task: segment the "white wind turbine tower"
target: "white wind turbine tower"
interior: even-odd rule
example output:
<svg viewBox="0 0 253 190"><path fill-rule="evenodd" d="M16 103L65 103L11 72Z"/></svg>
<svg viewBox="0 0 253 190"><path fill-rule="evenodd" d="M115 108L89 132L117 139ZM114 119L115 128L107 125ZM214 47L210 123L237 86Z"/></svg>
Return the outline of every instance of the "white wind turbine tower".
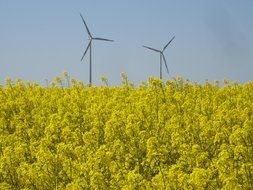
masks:
<svg viewBox="0 0 253 190"><path fill-rule="evenodd" d="M85 51L84 52L82 57L81 60L81 62L89 49L90 56L89 54L89 84L91 87L92 83L92 44L93 40L107 41L112 42L113 42L113 40L102 38L97 37L93 37L83 17L81 13L80 15L84 24L89 37L89 42Z"/></svg>
<svg viewBox="0 0 253 190"><path fill-rule="evenodd" d="M160 55L160 79L162 79L162 61L164 61L165 66L168 73L169 75L169 70L167 64L164 54L165 49L166 49L171 42L172 42L175 37L175 35L164 47L162 50L155 49L151 47L145 46L143 46L143 47L159 53Z"/></svg>

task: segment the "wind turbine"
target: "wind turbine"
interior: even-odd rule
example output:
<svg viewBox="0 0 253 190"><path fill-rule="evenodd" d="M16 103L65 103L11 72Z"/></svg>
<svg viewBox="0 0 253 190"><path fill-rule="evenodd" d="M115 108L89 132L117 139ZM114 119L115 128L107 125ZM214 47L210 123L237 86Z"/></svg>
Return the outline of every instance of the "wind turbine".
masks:
<svg viewBox="0 0 253 190"><path fill-rule="evenodd" d="M160 53L160 79L162 79L162 61L163 59L166 67L166 69L169 75L169 72L166 60L163 52L165 51L165 50L168 46L173 40L175 37L175 35L163 48L162 50L155 49L147 46L143 46L143 47L159 53Z"/></svg>
<svg viewBox="0 0 253 190"><path fill-rule="evenodd" d="M81 62L89 49L90 56L89 59L89 84L91 87L92 83L92 52L91 54L92 50L92 44L93 40L107 41L112 42L113 42L113 40L102 38L97 37L93 37L81 13L80 14L80 15L84 24L89 37L89 41L88 45L85 50L81 59Z"/></svg>

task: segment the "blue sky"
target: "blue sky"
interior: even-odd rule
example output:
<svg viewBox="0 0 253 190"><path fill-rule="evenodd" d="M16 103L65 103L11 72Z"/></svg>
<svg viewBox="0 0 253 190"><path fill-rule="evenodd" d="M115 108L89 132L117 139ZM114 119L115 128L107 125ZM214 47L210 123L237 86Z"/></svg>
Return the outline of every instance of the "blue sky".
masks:
<svg viewBox="0 0 253 190"><path fill-rule="evenodd" d="M175 39L164 53L170 70L170 75L166 74L164 69L164 80L177 76L181 76L194 82L202 82L206 79L211 81L227 79L231 81L236 80L240 82L245 82L252 79L253 65L253 0L214 0L210 1L196 0L171 0L143 1L130 0L126 1L120 0L109 0L101 1L97 0L53 1L48 0L40 1L25 0L21 1L15 0L0 0L0 82L2 83L6 77L17 78L33 81L43 84L45 78L52 80L66 70L73 77L84 82L88 82L89 74L88 56L80 63L80 58L88 43L88 36L78 13L82 13L92 33L96 36L114 39L114 43L96 41L93 46L93 84L100 85L100 76L106 76L111 85L120 85L120 72L126 72L130 80L136 84L147 79L152 76L159 77L159 54L143 49L142 44L160 49L175 35Z"/></svg>

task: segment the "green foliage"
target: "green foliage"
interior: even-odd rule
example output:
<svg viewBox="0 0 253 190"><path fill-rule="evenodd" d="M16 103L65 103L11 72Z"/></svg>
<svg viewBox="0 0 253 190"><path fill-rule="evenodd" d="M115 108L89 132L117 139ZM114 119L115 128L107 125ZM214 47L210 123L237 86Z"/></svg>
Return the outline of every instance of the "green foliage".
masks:
<svg viewBox="0 0 253 190"><path fill-rule="evenodd" d="M65 71L62 77L56 77L56 80L45 88L29 82L23 83L20 79L15 82L8 78L5 86L0 86L0 189L109 189L235 189L253 189L253 83L249 82L244 84L230 83L225 79L221 88L216 80L214 84L207 82L203 85L193 84L180 78L165 82L151 77L147 83L142 82L138 88L128 81L126 74L122 73L122 87L109 87L107 79L103 76L101 80L105 85L101 87L90 87L69 77Z"/></svg>

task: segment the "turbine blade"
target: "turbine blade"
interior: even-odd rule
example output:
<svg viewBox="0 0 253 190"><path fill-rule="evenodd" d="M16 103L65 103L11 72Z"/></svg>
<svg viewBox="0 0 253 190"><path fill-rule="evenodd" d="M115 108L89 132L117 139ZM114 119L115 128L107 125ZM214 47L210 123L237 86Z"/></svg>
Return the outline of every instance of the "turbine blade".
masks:
<svg viewBox="0 0 253 190"><path fill-rule="evenodd" d="M159 52L160 54L161 51L147 46L142 46L145 48L149 49L153 51Z"/></svg>
<svg viewBox="0 0 253 190"><path fill-rule="evenodd" d="M162 52L162 55L166 68L168 74L169 74L169 70L167 64L164 54Z"/></svg>
<svg viewBox="0 0 253 190"><path fill-rule="evenodd" d="M103 38L93 38L94 40L98 40L107 41L114 42L114 40L107 39Z"/></svg>
<svg viewBox="0 0 253 190"><path fill-rule="evenodd" d="M164 46L163 51L164 51L173 40L175 37L175 36Z"/></svg>
<svg viewBox="0 0 253 190"><path fill-rule="evenodd" d="M90 41L84 53L83 52L83 57L82 55L81 61L82 61L88 50L91 45L91 41Z"/></svg>
<svg viewBox="0 0 253 190"><path fill-rule="evenodd" d="M92 36L85 21L81 13L80 14L80 15L85 26L88 34L92 39Z"/></svg>

